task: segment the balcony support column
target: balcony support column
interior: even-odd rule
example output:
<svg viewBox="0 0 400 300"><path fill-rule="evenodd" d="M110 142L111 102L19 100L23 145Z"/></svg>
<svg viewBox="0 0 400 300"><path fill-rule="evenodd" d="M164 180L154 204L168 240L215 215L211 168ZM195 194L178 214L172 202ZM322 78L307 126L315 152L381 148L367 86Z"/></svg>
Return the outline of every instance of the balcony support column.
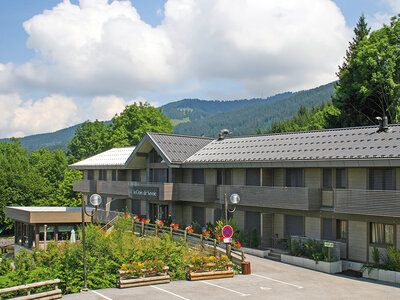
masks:
<svg viewBox="0 0 400 300"><path fill-rule="evenodd" d="M168 183L173 183L173 169L170 167L168 167Z"/></svg>

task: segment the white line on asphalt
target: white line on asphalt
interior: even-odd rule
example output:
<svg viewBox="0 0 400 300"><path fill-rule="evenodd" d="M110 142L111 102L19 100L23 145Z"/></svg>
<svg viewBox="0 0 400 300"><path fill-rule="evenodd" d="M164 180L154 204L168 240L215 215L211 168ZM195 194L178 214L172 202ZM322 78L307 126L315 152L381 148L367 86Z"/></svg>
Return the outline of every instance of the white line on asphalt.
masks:
<svg viewBox="0 0 400 300"><path fill-rule="evenodd" d="M100 296L100 297L104 297L103 298L108 300L112 300L112 298L110 298L100 293L93 290L90 291Z"/></svg>
<svg viewBox="0 0 400 300"><path fill-rule="evenodd" d="M256 274L251 274L251 275L262 278L273 281L284 284L296 287L297 288L301 289L304 287L297 285L286 282L275 279L268 277Z"/></svg>
<svg viewBox="0 0 400 300"><path fill-rule="evenodd" d="M183 297L167 290L154 286L150 285L150 287L160 290L164 292L172 295L184 300L190 300L190 299Z"/></svg>
<svg viewBox="0 0 400 300"><path fill-rule="evenodd" d="M242 296L249 296L249 294L245 294L231 289L224 287L214 284L204 281L199 281L201 282L205 284L206 284L217 287L223 289L236 293Z"/></svg>
<svg viewBox="0 0 400 300"><path fill-rule="evenodd" d="M267 287L260 287L261 290L270 290L273 288Z"/></svg>

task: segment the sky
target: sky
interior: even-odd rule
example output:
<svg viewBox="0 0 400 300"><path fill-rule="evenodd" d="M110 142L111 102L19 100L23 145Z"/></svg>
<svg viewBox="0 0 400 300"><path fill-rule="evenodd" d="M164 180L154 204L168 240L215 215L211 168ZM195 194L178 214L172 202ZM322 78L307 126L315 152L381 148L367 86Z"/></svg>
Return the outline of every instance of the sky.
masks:
<svg viewBox="0 0 400 300"><path fill-rule="evenodd" d="M400 0L161 0L133 0L129 1L85 0L1 0L0 6L0 137L17 137L55 131L88 120L109 120L127 105L140 101L147 101L155 106L186 98L230 100L248 98L264 98L280 92L308 89L336 80L335 73L342 62L355 25L361 14L365 14L368 24L375 30L389 23L390 18L400 12Z"/></svg>

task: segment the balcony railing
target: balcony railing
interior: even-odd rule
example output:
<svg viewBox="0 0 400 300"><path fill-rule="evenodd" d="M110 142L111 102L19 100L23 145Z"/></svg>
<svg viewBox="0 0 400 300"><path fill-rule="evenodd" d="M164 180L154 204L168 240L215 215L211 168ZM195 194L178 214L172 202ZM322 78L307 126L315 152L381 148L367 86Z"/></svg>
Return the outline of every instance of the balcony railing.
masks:
<svg viewBox="0 0 400 300"><path fill-rule="evenodd" d="M316 210L320 209L321 203L321 190L303 187L287 187L253 186L241 186L238 185L234 186L220 186L216 189L219 196L220 202L223 203L224 199L224 194L227 194L227 197L234 193L240 194L241 199L239 205L260 207L277 208L287 209L308 210Z"/></svg>
<svg viewBox="0 0 400 300"><path fill-rule="evenodd" d="M351 189L334 189L334 212L341 213L384 216L396 217L400 217L400 191L390 190L373 190Z"/></svg>
<svg viewBox="0 0 400 300"><path fill-rule="evenodd" d="M191 184L185 183L151 183L122 181L102 181L80 180L74 182L74 191L86 192L87 193L97 193L104 195L129 196L127 197L135 198L131 192L135 187L140 188L148 188L152 189L156 188L158 192L158 196L157 200L172 201L204 202L212 202L216 200L216 185Z"/></svg>

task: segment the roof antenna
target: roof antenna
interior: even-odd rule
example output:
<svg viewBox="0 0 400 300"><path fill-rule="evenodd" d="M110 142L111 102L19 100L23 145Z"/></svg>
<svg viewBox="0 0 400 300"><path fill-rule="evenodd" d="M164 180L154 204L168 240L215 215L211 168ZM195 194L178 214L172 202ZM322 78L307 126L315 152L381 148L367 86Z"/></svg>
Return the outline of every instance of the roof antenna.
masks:
<svg viewBox="0 0 400 300"><path fill-rule="evenodd" d="M230 133L228 129L222 129L219 134L219 138L218 139L219 141L224 139L226 136L227 135Z"/></svg>
<svg viewBox="0 0 400 300"><path fill-rule="evenodd" d="M376 118L379 122L379 127L377 131L378 132L388 132L388 120L387 115L386 117L384 114L383 119L380 117L376 117Z"/></svg>

